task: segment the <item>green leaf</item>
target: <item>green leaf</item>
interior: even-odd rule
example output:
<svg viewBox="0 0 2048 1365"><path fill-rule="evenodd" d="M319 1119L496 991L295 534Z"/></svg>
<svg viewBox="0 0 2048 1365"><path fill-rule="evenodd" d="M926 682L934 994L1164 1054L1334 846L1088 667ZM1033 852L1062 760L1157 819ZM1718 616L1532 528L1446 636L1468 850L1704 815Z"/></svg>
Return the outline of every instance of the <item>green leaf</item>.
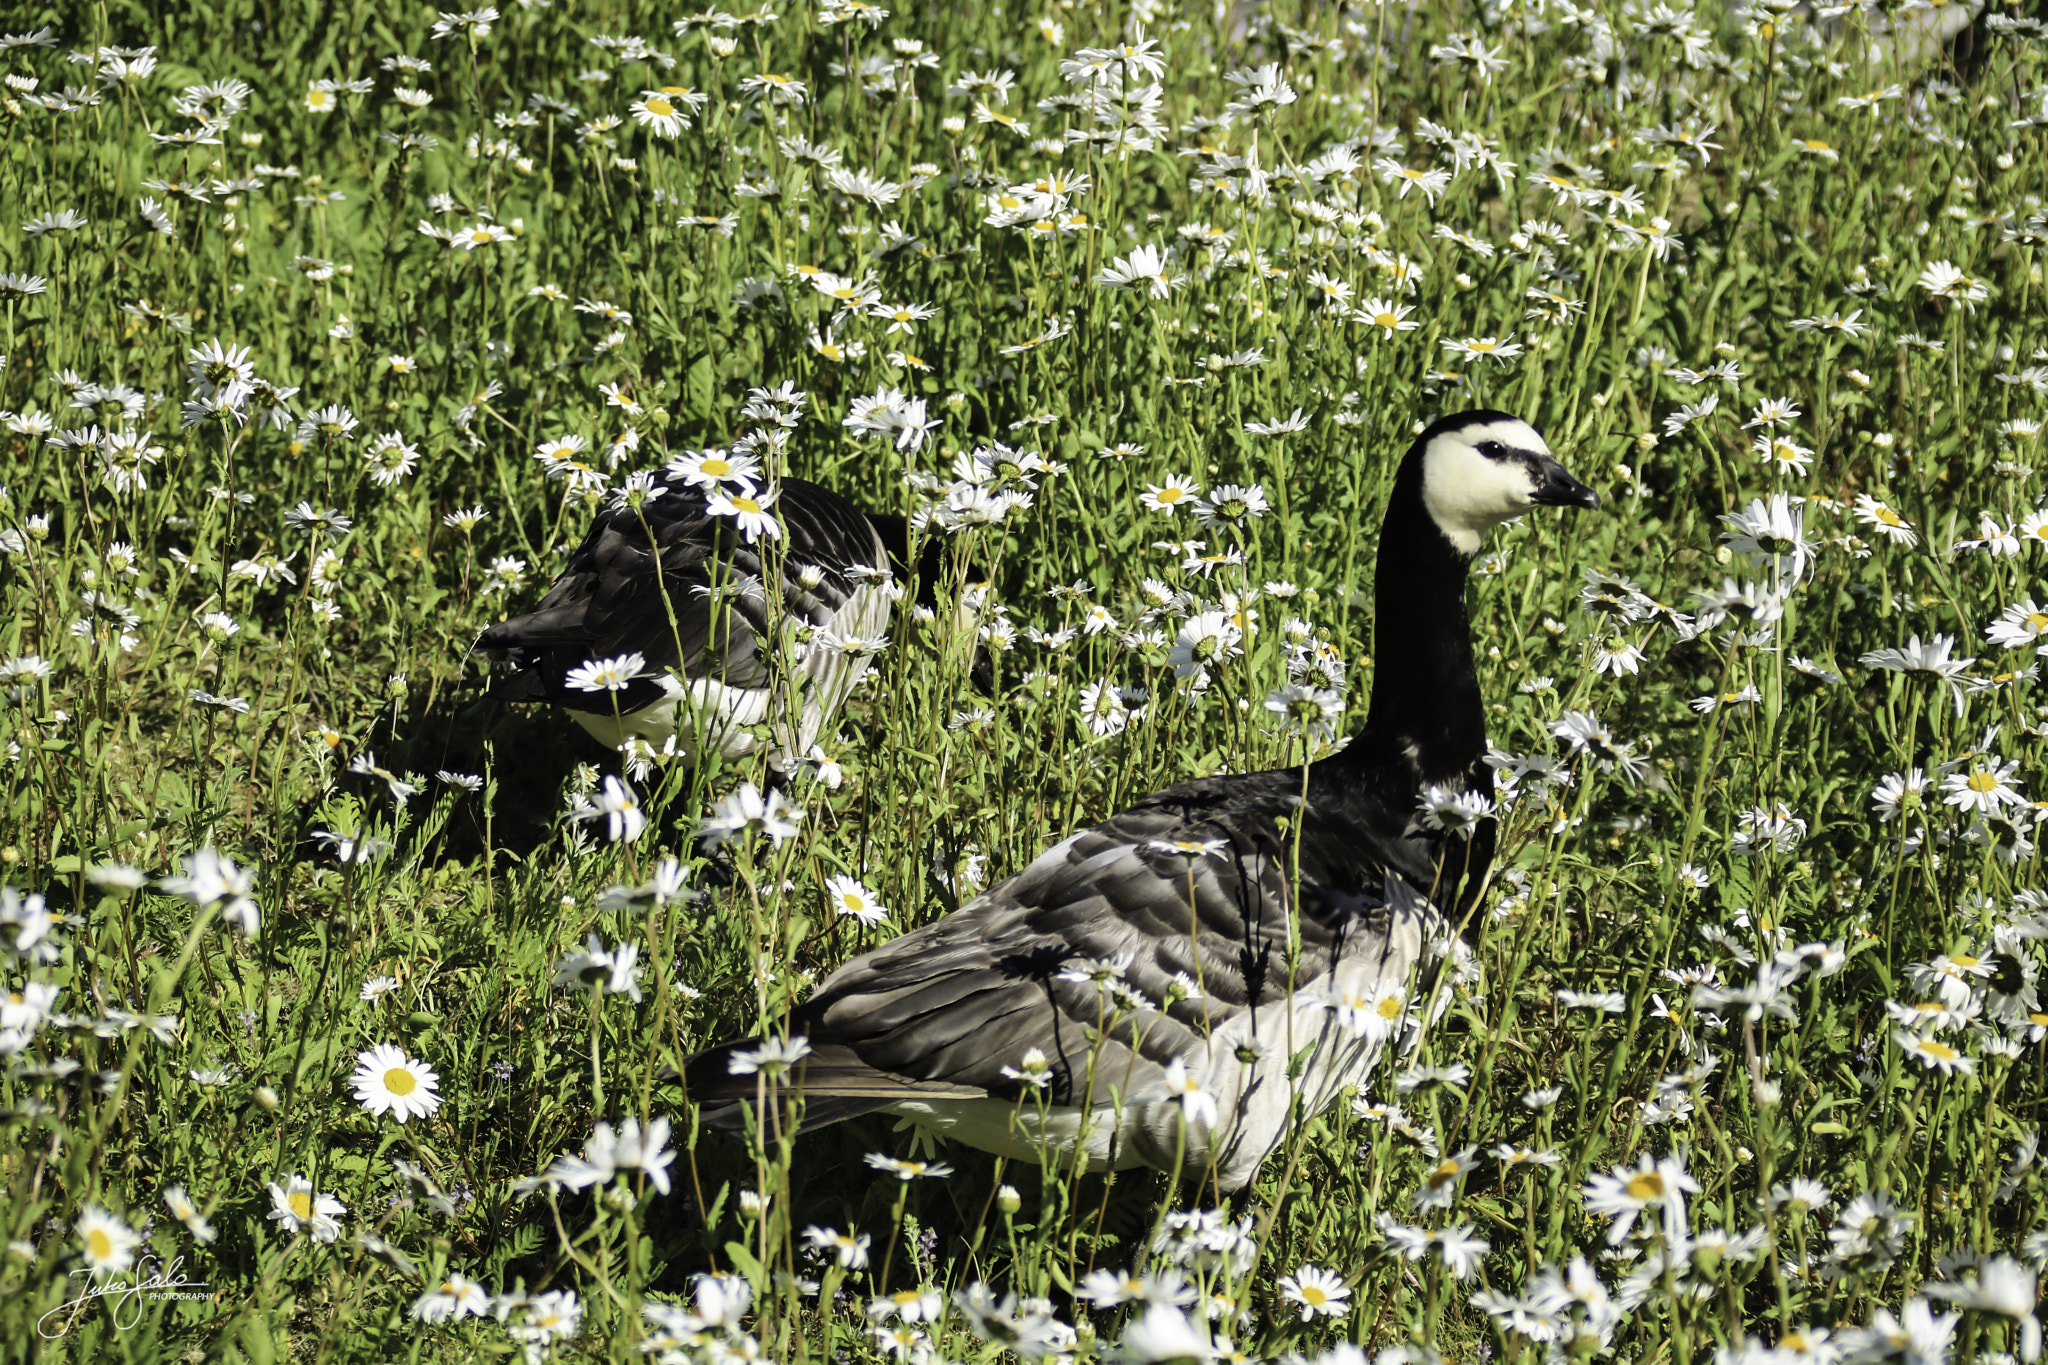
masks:
<svg viewBox="0 0 2048 1365"><path fill-rule="evenodd" d="M682 396L684 409L693 419L701 421L712 417L715 400L715 373L711 358L708 352L692 364L687 372Z"/></svg>
<svg viewBox="0 0 2048 1365"><path fill-rule="evenodd" d="M768 1280L766 1273L758 1259L741 1243L729 1240L724 1247L727 1257L753 1290L757 1298L765 1293Z"/></svg>

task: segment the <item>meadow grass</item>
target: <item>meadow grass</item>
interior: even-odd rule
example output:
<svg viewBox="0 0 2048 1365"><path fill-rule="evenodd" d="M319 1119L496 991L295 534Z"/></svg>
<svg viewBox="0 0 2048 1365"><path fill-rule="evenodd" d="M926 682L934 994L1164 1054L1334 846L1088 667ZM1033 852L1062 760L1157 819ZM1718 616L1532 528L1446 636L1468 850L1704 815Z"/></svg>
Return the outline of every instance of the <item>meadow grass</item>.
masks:
<svg viewBox="0 0 2048 1365"><path fill-rule="evenodd" d="M1687 9L1637 3L1392 7L801 6L744 16L566 0L455 16L363 3L114 4L14 11L0 149L0 674L6 991L0 1002L0 1353L100 1361L836 1360L1028 1357L1772 1361L2032 1359L2048 1229L2036 1153L2043 1095L2044 630L2043 25L2000 10L1968 62L1886 35L1887 7ZM1376 527L1395 462L1425 419L1475 405L1523 415L1608 502L1597 515L1532 517L1491 539L1470 596L1502 787L1496 883L1365 1094L1304 1123L1240 1201L1147 1173L1077 1175L942 1147L935 1178L869 1162L920 1157L916 1135L874 1118L755 1148L706 1136L663 1067L772 1017L848 956L943 914L1075 828L1173 781L1309 756L1262 702L1290 679L1365 698ZM765 762L696 770L638 755L634 811L603 815L601 779L629 767L550 712L494 704L475 632L535 602L594 511L638 470L735 441L876 511L928 509L955 566L932 621L907 611L835 737L788 778L800 820L704 852L698 823ZM1259 488L1264 514L1148 510L1169 479ZM1239 638L1198 678L1172 658L1205 609ZM966 590L998 687L975 691L951 602ZM839 875L887 909L873 926L825 901Z"/></svg>

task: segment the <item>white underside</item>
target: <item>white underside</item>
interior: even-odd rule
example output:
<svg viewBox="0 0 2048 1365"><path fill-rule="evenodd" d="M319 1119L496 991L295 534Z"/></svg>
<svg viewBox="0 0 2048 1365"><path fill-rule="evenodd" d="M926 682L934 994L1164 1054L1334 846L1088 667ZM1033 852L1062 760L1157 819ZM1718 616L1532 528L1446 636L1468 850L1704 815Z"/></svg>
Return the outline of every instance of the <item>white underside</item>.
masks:
<svg viewBox="0 0 2048 1365"><path fill-rule="evenodd" d="M1348 958L1324 979L1298 985L1291 998L1277 1001L1219 1027L1200 1050L1183 1057L1189 1073L1216 1101L1218 1120L1187 1125L1183 1149L1183 1107L1158 1087L1126 1097L1119 1077L1097 1075L1087 1104L1041 1108L1028 1095L1021 1103L993 1098L904 1101L887 1110L930 1132L978 1149L1037 1164L1083 1161L1090 1170L1154 1167L1230 1191L1242 1188L1292 1130L1367 1078L1380 1056L1382 1039L1347 1028L1324 1002L1333 995L1369 996L1379 980L1407 981L1429 934L1442 922L1424 898L1398 908L1383 950L1375 937L1371 959ZM1266 1045L1264 1059L1249 1064L1239 1060L1238 1046L1251 1037ZM1299 1078L1288 1081L1289 1058L1312 1047Z"/></svg>
<svg viewBox="0 0 2048 1365"><path fill-rule="evenodd" d="M777 687L738 687L703 678L684 683L671 676L660 678L665 698L620 717L572 710L573 719L602 744L615 749L636 737L661 750L673 738L675 751L691 764L711 753L729 761L752 751L757 740L749 728L769 723L778 758L804 755L870 668L872 660L812 646L787 684ZM838 636L876 637L887 632L891 595L884 584L861 583L831 620L828 629Z"/></svg>

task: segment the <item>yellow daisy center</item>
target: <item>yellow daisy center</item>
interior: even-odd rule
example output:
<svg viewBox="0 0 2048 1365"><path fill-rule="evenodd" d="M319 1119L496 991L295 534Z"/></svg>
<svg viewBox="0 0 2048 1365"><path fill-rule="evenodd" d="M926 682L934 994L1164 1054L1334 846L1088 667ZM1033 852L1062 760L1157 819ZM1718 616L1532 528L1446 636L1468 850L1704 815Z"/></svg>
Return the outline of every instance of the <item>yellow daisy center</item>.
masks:
<svg viewBox="0 0 2048 1365"><path fill-rule="evenodd" d="M1641 1201L1647 1201L1661 1198L1666 1192L1665 1183L1660 1173L1653 1170L1636 1173L1629 1180L1626 1187L1627 1192L1631 1198Z"/></svg>
<svg viewBox="0 0 2048 1365"><path fill-rule="evenodd" d="M293 1215L302 1220L309 1220L312 1215L312 1198L309 1191L293 1191L287 1197L287 1205Z"/></svg>
<svg viewBox="0 0 2048 1365"><path fill-rule="evenodd" d="M651 97L645 101L643 108L651 114L661 117L671 116L674 112L674 107L668 100L658 97Z"/></svg>
<svg viewBox="0 0 2048 1365"><path fill-rule="evenodd" d="M112 1256L114 1248L112 1239L104 1229L96 1227L87 1232L86 1241L89 1253L93 1258L103 1260Z"/></svg>
<svg viewBox="0 0 2048 1365"><path fill-rule="evenodd" d="M394 1095L405 1096L414 1092L418 1087L418 1082L408 1068L395 1067L387 1070L383 1078L386 1089Z"/></svg>

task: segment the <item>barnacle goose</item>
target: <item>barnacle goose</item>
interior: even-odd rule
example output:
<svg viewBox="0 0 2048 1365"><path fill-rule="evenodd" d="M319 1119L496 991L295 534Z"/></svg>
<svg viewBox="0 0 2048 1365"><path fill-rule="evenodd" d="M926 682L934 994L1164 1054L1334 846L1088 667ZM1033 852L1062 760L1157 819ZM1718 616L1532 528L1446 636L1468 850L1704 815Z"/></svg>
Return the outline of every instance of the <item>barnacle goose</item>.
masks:
<svg viewBox="0 0 2048 1365"><path fill-rule="evenodd" d="M1226 1191L1242 1188L1288 1131L1295 1099L1309 1116L1366 1075L1380 1047L1381 1020L1369 1004L1386 988L1404 989L1424 948L1476 902L1493 854L1492 821L1452 835L1425 826L1419 804L1427 787L1490 792L1483 714L1464 600L1465 573L1486 529L1539 505L1597 507L1597 495L1570 475L1523 420L1483 409L1441 419L1420 434L1398 471L1377 555L1374 680L1367 722L1347 747L1306 767L1201 779L1166 789L1050 848L1021 872L952 914L846 963L775 1029L789 1052L800 1035L809 1047L790 1080L803 1095L806 1127L882 1110L976 1147L1028 1160L1079 1151L1091 1167L1182 1167ZM710 1127L743 1130L746 1109L775 1089L756 1071L758 1041L725 1042L690 1059L683 1076ZM1312 1048L1294 1081L1288 1065Z"/></svg>
<svg viewBox="0 0 2048 1365"><path fill-rule="evenodd" d="M642 487L639 508L619 497L605 507L537 609L484 629L471 650L507 653L518 671L491 694L504 701L553 703L609 748L637 738L693 762L714 751L729 760L753 748L748 727L768 723L778 756L804 755L871 664L870 646L885 634L905 546L891 548L883 530L901 530L901 517L880 525L819 484L781 478L771 504L782 530L749 541L736 518L710 510L721 489L658 473ZM570 680L576 670L625 655L638 655L643 663L620 690L587 690ZM775 629L805 630L793 676L775 677ZM727 492L766 504L767 495L740 484Z"/></svg>

